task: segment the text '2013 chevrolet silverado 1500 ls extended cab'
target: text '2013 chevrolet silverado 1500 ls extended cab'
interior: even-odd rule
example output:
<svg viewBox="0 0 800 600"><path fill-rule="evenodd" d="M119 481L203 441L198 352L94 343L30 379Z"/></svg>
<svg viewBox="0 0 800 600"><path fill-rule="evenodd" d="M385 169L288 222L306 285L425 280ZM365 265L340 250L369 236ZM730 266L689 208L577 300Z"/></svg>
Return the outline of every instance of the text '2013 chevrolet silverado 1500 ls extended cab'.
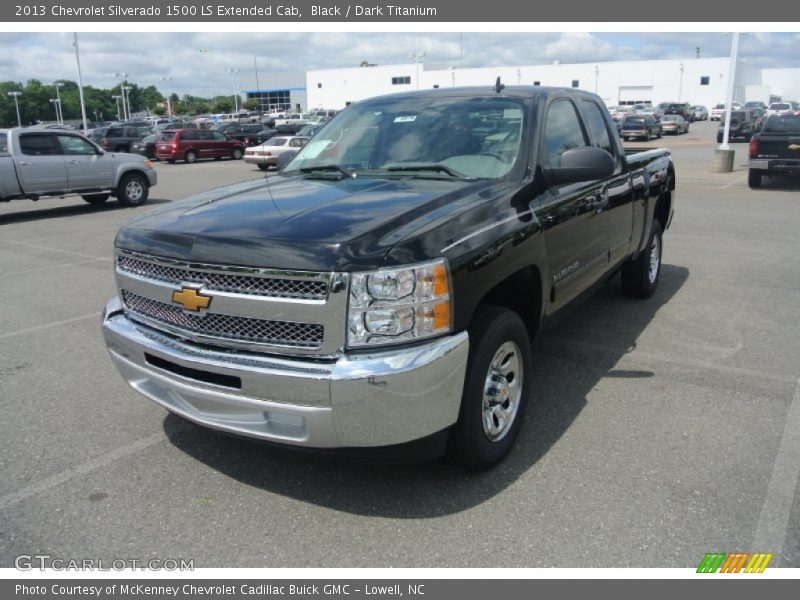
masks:
<svg viewBox="0 0 800 600"><path fill-rule="evenodd" d="M157 184L157 175L149 160L139 155L107 152L77 132L39 127L0 129L0 201L27 199L37 200L42 197L52 196L81 195L86 202L95 205L104 203L114 195L122 205L135 206L144 204L148 198L149 188Z"/></svg>
<svg viewBox="0 0 800 600"><path fill-rule="evenodd" d="M624 292L641 298L653 294L659 279L663 233L671 222L675 172L667 150L652 150L626 156L607 111L598 96L573 89L496 87L425 91L370 99L350 106L327 124L276 176L214 190L136 218L121 228L116 239L117 296L106 305L102 326L111 357L125 379L142 394L191 421L226 432L294 446L348 451L358 447L378 454L389 446L429 443L469 468L486 468L500 461L511 449L533 388L531 342L541 323L620 270Z"/></svg>

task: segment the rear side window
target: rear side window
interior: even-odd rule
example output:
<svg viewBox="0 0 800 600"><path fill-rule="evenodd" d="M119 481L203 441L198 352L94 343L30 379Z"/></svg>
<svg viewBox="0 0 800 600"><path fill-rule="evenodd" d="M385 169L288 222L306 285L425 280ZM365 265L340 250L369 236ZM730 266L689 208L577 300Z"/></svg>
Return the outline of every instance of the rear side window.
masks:
<svg viewBox="0 0 800 600"><path fill-rule="evenodd" d="M606 121L600 108L595 102L588 100L583 100L581 105L586 123L596 146L605 150L613 156L614 152ZM642 124L642 118L636 121Z"/></svg>
<svg viewBox="0 0 800 600"><path fill-rule="evenodd" d="M57 143L54 136L50 134L27 134L20 136L20 145L22 153L26 155L36 156L57 155L61 155L61 148Z"/></svg>
<svg viewBox="0 0 800 600"><path fill-rule="evenodd" d="M561 155L568 150L588 146L585 137L578 115L572 102L565 100L557 100L550 105L546 118L543 145L543 162L553 167L559 167Z"/></svg>
<svg viewBox="0 0 800 600"><path fill-rule="evenodd" d="M197 131L184 131L180 133L180 139L183 141L194 141L200 139Z"/></svg>
<svg viewBox="0 0 800 600"><path fill-rule="evenodd" d="M268 141L268 145L273 146L282 146L286 144L287 140L286 138L273 138Z"/></svg>
<svg viewBox="0 0 800 600"><path fill-rule="evenodd" d="M0 153L7 153L8 151L8 135L5 133L0 133Z"/></svg>
<svg viewBox="0 0 800 600"><path fill-rule="evenodd" d="M122 137L123 135L123 129L121 128L109 128L106 133L106 137Z"/></svg>

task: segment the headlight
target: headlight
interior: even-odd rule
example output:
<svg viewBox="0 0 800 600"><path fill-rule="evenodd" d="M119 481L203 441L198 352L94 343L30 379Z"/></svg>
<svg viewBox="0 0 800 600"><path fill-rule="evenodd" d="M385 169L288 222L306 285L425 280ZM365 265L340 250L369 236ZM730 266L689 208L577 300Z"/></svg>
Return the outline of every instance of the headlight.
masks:
<svg viewBox="0 0 800 600"><path fill-rule="evenodd" d="M383 269L372 272L361 272L352 274L350 288L347 343L349 347L390 344L425 338L451 331L452 310L450 298L450 279L446 262L441 259L433 262L399 268Z"/></svg>

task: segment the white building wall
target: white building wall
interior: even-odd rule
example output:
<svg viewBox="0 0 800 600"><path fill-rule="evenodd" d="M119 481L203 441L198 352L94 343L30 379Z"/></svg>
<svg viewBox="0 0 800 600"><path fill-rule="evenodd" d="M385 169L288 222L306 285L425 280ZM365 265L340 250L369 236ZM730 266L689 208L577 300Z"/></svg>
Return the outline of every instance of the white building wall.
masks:
<svg viewBox="0 0 800 600"><path fill-rule="evenodd" d="M776 68L772 69L762 69L761 73L762 85L769 86L771 95L779 96L784 100L800 101L800 68Z"/></svg>
<svg viewBox="0 0 800 600"><path fill-rule="evenodd" d="M628 61L571 64L527 65L461 69L454 68L425 71L423 65L419 67L419 89L477 86L491 87L499 76L506 85L532 85L537 81L543 86L571 87L573 80L577 80L579 88L598 93L609 106L618 104L621 99L650 101L654 104L666 101L683 101L710 107L725 100L729 65L728 57L678 60ZM343 108L347 103L379 95L416 89L417 65L413 64L311 71L306 73L309 107ZM747 87L762 85L762 69L740 62L737 66L733 100L744 102L747 98ZM410 76L412 84L399 86L390 84L393 76ZM794 71L793 77L797 82L799 69L781 70L776 69L775 80L788 77L784 71ZM702 83L702 77L708 77L707 84Z"/></svg>
<svg viewBox="0 0 800 600"><path fill-rule="evenodd" d="M306 90L309 110L315 108L338 109L344 108L348 102L355 102L370 97L419 89L417 83L417 73L422 75L424 66L412 63L395 65L307 71L306 76ZM398 77L410 77L410 84L392 85L392 79Z"/></svg>

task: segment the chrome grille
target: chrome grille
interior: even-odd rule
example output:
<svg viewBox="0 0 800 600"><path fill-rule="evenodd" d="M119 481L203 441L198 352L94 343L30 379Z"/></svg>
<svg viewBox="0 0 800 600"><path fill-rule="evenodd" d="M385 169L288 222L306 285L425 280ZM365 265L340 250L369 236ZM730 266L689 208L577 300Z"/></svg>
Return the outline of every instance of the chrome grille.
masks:
<svg viewBox="0 0 800 600"><path fill-rule="evenodd" d="M327 282L317 279L299 279L253 276L193 269L187 266L158 263L139 259L121 252L117 257L117 268L123 272L158 281L179 285L185 282L200 284L208 290L272 297L323 300L327 297Z"/></svg>
<svg viewBox="0 0 800 600"><path fill-rule="evenodd" d="M162 324L206 336L257 343L306 348L317 348L321 346L324 336L324 327L320 324L265 320L214 313L191 314L178 307L138 295L122 289L121 295L125 308L133 313Z"/></svg>

